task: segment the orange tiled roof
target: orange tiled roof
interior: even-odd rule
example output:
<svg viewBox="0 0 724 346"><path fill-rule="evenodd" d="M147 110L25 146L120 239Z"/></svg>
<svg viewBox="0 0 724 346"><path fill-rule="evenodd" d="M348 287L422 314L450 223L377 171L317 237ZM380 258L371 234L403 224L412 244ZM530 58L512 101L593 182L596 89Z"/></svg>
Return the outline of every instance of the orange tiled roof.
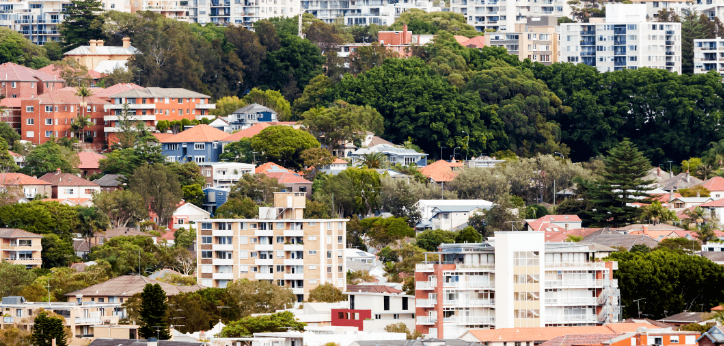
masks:
<svg viewBox="0 0 724 346"><path fill-rule="evenodd" d="M93 92L94 96L102 98L107 98L115 94L134 89L144 89L140 86L132 83L119 83L114 85L107 88L98 90Z"/></svg>
<svg viewBox="0 0 724 346"><path fill-rule="evenodd" d="M466 37L461 35L454 35L454 37L458 43L462 45L465 42L469 40L470 39Z"/></svg>
<svg viewBox="0 0 724 346"><path fill-rule="evenodd" d="M7 97L0 100L0 106L3 106L9 108L17 108L21 107L21 103L22 99L18 98L7 98Z"/></svg>
<svg viewBox="0 0 724 346"><path fill-rule="evenodd" d="M99 160L105 159L105 156L94 152L79 152L78 155L80 162L78 166L79 169L99 169Z"/></svg>
<svg viewBox="0 0 724 346"><path fill-rule="evenodd" d="M34 178L24 174L18 173L0 173L0 185L51 185L50 183L45 181Z"/></svg>
<svg viewBox="0 0 724 346"><path fill-rule="evenodd" d="M485 37L483 36L476 36L462 43L461 44L466 47L470 46L474 46L476 48L482 48L486 46Z"/></svg>
<svg viewBox="0 0 724 346"><path fill-rule="evenodd" d="M264 129L272 125L268 123L259 123L247 128L239 131L235 133L230 135L222 140L225 142L234 142L238 141L243 138L250 138L259 133Z"/></svg>
<svg viewBox="0 0 724 346"><path fill-rule="evenodd" d="M276 172L283 171L298 173L291 170L290 170L275 163L271 162L267 162L255 168L255 173L259 174L260 173L266 173L276 171Z"/></svg>
<svg viewBox="0 0 724 346"><path fill-rule="evenodd" d="M48 173L39 178L40 180L48 182L55 186L100 186L97 184L69 173L65 173L51 172L53 173Z"/></svg>
<svg viewBox="0 0 724 346"><path fill-rule="evenodd" d="M454 167L461 167L463 163L451 163L443 160L439 160L435 162L420 169L420 173L436 182L448 182L453 180L458 174L451 169Z"/></svg>
<svg viewBox="0 0 724 346"><path fill-rule="evenodd" d="M704 182L703 187L710 191L724 191L724 178L722 177L716 176Z"/></svg>
<svg viewBox="0 0 724 346"><path fill-rule="evenodd" d="M540 327L518 328L484 329L478 329L468 330L471 334L482 342L504 342L527 341L547 341L562 336L572 334L611 334L613 335L630 332L635 332L637 328L644 327L648 329L659 329L660 327L647 323L613 323L600 326L562 327Z"/></svg>
<svg viewBox="0 0 724 346"><path fill-rule="evenodd" d="M18 157L22 157L23 156L19 154L12 151L8 150L8 153L12 156Z"/></svg>
<svg viewBox="0 0 724 346"><path fill-rule="evenodd" d="M572 346L595 345L603 345L603 343L623 334L566 334L568 335L556 337L539 345L542 346Z"/></svg>
<svg viewBox="0 0 724 346"><path fill-rule="evenodd" d="M299 175L293 172L268 172L266 173L261 173L269 177L276 178L280 184L312 184L312 182L307 180L303 178Z"/></svg>
<svg viewBox="0 0 724 346"><path fill-rule="evenodd" d="M342 159L338 158L337 157L333 163L334 164L348 164L348 162Z"/></svg>
<svg viewBox="0 0 724 346"><path fill-rule="evenodd" d="M51 64L44 67L37 70L37 71L42 72L60 79L60 74L61 70L57 68L55 64ZM89 70L88 72L88 76L92 79L99 79L101 78L105 75L101 73L93 70Z"/></svg>
<svg viewBox="0 0 724 346"><path fill-rule="evenodd" d="M576 215L548 215L537 219L534 221L528 222L528 225L535 231L542 231L542 224L560 223L569 222L576 223L580 223L581 219ZM561 227L560 225L555 227Z"/></svg>
<svg viewBox="0 0 724 346"><path fill-rule="evenodd" d="M606 326L616 333L631 333L636 332L637 328L656 329L661 329L657 326L649 323L612 323L610 324L606 324Z"/></svg>
<svg viewBox="0 0 724 346"><path fill-rule="evenodd" d="M720 200L709 201L698 206L700 207L724 207L724 199L718 199Z"/></svg>
<svg viewBox="0 0 724 346"><path fill-rule="evenodd" d="M556 232L554 231L550 232L546 230L545 237L545 242L563 242L571 235L575 236L584 237L596 231L600 230L600 228L582 228L580 229L570 229L566 232L565 230Z"/></svg>
<svg viewBox="0 0 724 346"><path fill-rule="evenodd" d="M662 203L667 203L673 199L680 198L683 196L679 193L674 193L674 195L672 199L669 193L665 194L652 195L652 200L658 201Z"/></svg>
<svg viewBox="0 0 724 346"><path fill-rule="evenodd" d="M347 292L355 292L378 293L385 293L398 294L402 293L402 291L392 287L384 285L347 285Z"/></svg>
<svg viewBox="0 0 724 346"><path fill-rule="evenodd" d="M39 99L41 104L51 105L52 104L71 104L76 105L83 101L82 97L77 96L74 91L67 90L63 91L56 90L52 90L39 95L38 95L36 99ZM85 97L85 102L90 105L97 104L108 104L110 103L95 96Z"/></svg>
<svg viewBox="0 0 724 346"><path fill-rule="evenodd" d="M173 136L175 135L172 133L152 133L153 136L160 142Z"/></svg>
<svg viewBox="0 0 724 346"><path fill-rule="evenodd" d="M194 142L198 143L220 141L229 136L227 133L205 124L201 124L179 133L171 137L160 140L161 143L185 143Z"/></svg>

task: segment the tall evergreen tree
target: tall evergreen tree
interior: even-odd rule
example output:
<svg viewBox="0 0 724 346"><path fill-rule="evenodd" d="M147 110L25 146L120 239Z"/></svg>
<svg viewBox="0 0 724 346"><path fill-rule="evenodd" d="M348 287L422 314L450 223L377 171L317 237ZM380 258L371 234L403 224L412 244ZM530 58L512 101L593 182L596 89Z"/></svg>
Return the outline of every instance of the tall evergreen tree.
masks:
<svg viewBox="0 0 724 346"><path fill-rule="evenodd" d="M166 294L159 284L147 284L142 293L142 301L140 311L140 317L142 325L139 329L140 335L144 338L157 338L161 340L166 340L170 339L169 329L168 328Z"/></svg>
<svg viewBox="0 0 724 346"><path fill-rule="evenodd" d="M38 346L51 346L55 340L55 346L68 346L67 337L64 325L63 324L64 322L62 318L49 316L47 312L43 311L34 320L34 324L32 328L32 333L33 345Z"/></svg>
<svg viewBox="0 0 724 346"><path fill-rule="evenodd" d="M642 209L628 205L635 202L645 202L648 197L647 191L651 190L651 180L643 180L651 166L649 160L644 157L642 152L637 149L628 139L625 139L609 151L609 155L604 160L605 166L601 180L589 185L590 189L588 190L594 210L590 213L593 223L598 226L619 226L635 222L640 216Z"/></svg>
<svg viewBox="0 0 724 346"><path fill-rule="evenodd" d="M10 155L8 146L6 141L0 136L0 172L16 172L19 168L15 163L14 158Z"/></svg>
<svg viewBox="0 0 724 346"><path fill-rule="evenodd" d="M102 22L103 4L101 0L71 0L72 6L65 8L66 17L61 26L60 33L63 38L63 42L64 50L66 51L88 44L89 40L104 39L102 30L103 20Z"/></svg>

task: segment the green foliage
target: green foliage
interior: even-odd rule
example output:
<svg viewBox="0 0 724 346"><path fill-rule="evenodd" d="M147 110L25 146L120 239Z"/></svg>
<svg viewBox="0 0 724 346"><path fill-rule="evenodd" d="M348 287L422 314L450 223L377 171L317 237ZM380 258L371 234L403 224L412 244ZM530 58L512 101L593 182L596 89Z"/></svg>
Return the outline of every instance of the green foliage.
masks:
<svg viewBox="0 0 724 346"><path fill-rule="evenodd" d="M579 242L583 240L583 236L569 235L568 236L564 241L565 242Z"/></svg>
<svg viewBox="0 0 724 346"><path fill-rule="evenodd" d="M328 77L322 74L321 74L311 79L309 83L305 88L301 96L295 100L292 109L294 114L298 117L306 111L325 105L325 96L328 91L333 85L333 81Z"/></svg>
<svg viewBox="0 0 724 346"><path fill-rule="evenodd" d="M637 245L633 245L629 251L629 252L634 253L641 253L645 254L648 253L652 251L650 247L644 244L635 244Z"/></svg>
<svg viewBox="0 0 724 346"><path fill-rule="evenodd" d="M4 27L0 29L0 64L8 62L14 63L35 69L39 69L47 65L51 62L46 56L46 50L41 46L36 45L19 33L11 29Z"/></svg>
<svg viewBox="0 0 724 346"><path fill-rule="evenodd" d="M9 172L16 172L19 168L15 163L13 156L11 156L8 150L8 146L6 141L0 136L0 172L6 173Z"/></svg>
<svg viewBox="0 0 724 346"><path fill-rule="evenodd" d="M225 162L230 162L253 163L254 157L253 150L251 146L251 138L243 138L238 141L230 143L224 146L223 151L219 156L219 160Z"/></svg>
<svg viewBox="0 0 724 346"><path fill-rule="evenodd" d="M251 336L255 333L274 332L303 331L307 323L298 322L292 312L286 311L267 315L263 315L256 317L245 317L237 321L233 321L224 327L220 334L220 337L246 337Z"/></svg>
<svg viewBox="0 0 724 346"><path fill-rule="evenodd" d="M649 205L644 207L640 216L640 220L645 220L653 223L669 221L677 221L678 219L675 211L664 207L659 201L654 201Z"/></svg>
<svg viewBox="0 0 724 346"><path fill-rule="evenodd" d="M388 217L390 218L374 217L362 219L360 223L363 229L368 238L368 242L373 246L378 247L382 247L396 241L401 240L407 237L415 237L415 230L409 226L404 218Z"/></svg>
<svg viewBox="0 0 724 346"><path fill-rule="evenodd" d="M677 238L669 238L661 240L654 249L655 250L672 251L681 254L687 254L691 255L695 252L701 250L701 243L697 240L690 240L683 237L679 237Z"/></svg>
<svg viewBox="0 0 724 346"><path fill-rule="evenodd" d="M170 284L178 286L192 286L197 284L196 277L192 276L187 276L176 274L168 274L161 277L159 277L158 280Z"/></svg>
<svg viewBox="0 0 724 346"><path fill-rule="evenodd" d="M525 219L537 219L539 218L550 214L548 210L545 206L537 204L531 204L533 205L528 205L525 209Z"/></svg>
<svg viewBox="0 0 724 346"><path fill-rule="evenodd" d="M343 215L356 214L368 214L372 211L378 208L381 186L381 182L379 174L374 169L356 168L351 167L334 176L318 174L315 178L314 199L318 201L334 201L334 209Z"/></svg>
<svg viewBox="0 0 724 346"><path fill-rule="evenodd" d="M226 287L234 302L230 307L239 311L241 317L262 313L272 313L276 311L291 308L293 303L297 301L296 297L288 287L282 287L265 280L250 281L246 279L234 281Z"/></svg>
<svg viewBox="0 0 724 346"><path fill-rule="evenodd" d="M320 202L312 200L307 200L303 215L305 219L328 219L333 218L333 214L332 206L324 202Z"/></svg>
<svg viewBox="0 0 724 346"><path fill-rule="evenodd" d="M21 139L20 135L6 122L0 122L0 138L5 140L9 147L13 147L16 141Z"/></svg>
<svg viewBox="0 0 724 346"><path fill-rule="evenodd" d="M700 185L698 185L688 188L682 188L677 190L677 192L681 194L682 197L710 197L710 191Z"/></svg>
<svg viewBox="0 0 724 346"><path fill-rule="evenodd" d="M101 39L105 36L101 32L102 20L100 13L103 13L103 3L99 0L71 0L72 6L67 7L65 19L60 26L60 33L63 40L63 45L66 51L70 50L82 45L86 45L91 40Z"/></svg>
<svg viewBox="0 0 724 346"><path fill-rule="evenodd" d="M148 217L148 212L142 196L135 192L128 190L116 190L114 191L106 192L94 194L92 199L96 209L107 215L113 227L125 227L130 223L135 223Z"/></svg>
<svg viewBox="0 0 724 346"><path fill-rule="evenodd" d="M31 176L35 176L39 177L47 173L55 172L59 167L63 173L79 173L77 167L79 160L75 152L66 147L61 146L52 141L47 141L46 143L36 146L25 159L26 163L25 167L20 172Z"/></svg>
<svg viewBox="0 0 724 346"><path fill-rule="evenodd" d="M160 164L154 164L141 166L134 171L129 181L129 190L138 194L143 198L145 205L159 217L159 224L166 225L175 210L183 195L180 184L176 175L171 170Z"/></svg>
<svg viewBox="0 0 724 346"><path fill-rule="evenodd" d="M468 25L465 16L461 14L452 12L428 12L418 9L411 9L402 13L395 21L390 28L391 30L402 31L403 24L407 24L408 30L416 34L436 34L442 31L450 32L456 35L460 35L470 37L481 35L482 33L477 31L474 27Z"/></svg>
<svg viewBox="0 0 724 346"><path fill-rule="evenodd" d="M703 257L681 254L674 251L653 251L649 253L616 252L610 255L609 259L618 261L619 269L614 272L614 278L618 279L621 295L621 304L627 307L623 311L623 318L638 316L635 299L645 298L645 303L640 304L642 313L649 314L655 319L666 317L665 311L671 312L698 309L700 303L707 309L719 305L723 291L721 282L724 282L724 268Z"/></svg>
<svg viewBox="0 0 724 346"><path fill-rule="evenodd" d="M167 311L166 294L159 284L148 284L144 287L141 299L140 317L141 323L139 330L139 335L144 338L158 337L159 340L167 340L171 338L168 327Z"/></svg>
<svg viewBox="0 0 724 346"><path fill-rule="evenodd" d="M45 234L41 241L42 249L41 255L43 268L48 268L65 267L67 266L76 259L73 247L73 244L72 240L64 239L54 234Z"/></svg>
<svg viewBox="0 0 724 346"><path fill-rule="evenodd" d="M301 168L303 165L303 161L300 156L301 152L307 149L321 146L319 143L311 134L302 130L298 130L288 126L279 125L275 126L269 126L256 135L251 138L251 146L254 151L258 152L263 161L274 162L284 167L290 167Z"/></svg>
<svg viewBox="0 0 724 346"><path fill-rule="evenodd" d="M201 207L203 203L205 195L203 191L202 186L198 184L191 185L187 185L182 187L183 199L187 202L195 205Z"/></svg>
<svg viewBox="0 0 724 346"><path fill-rule="evenodd" d="M226 96L219 99L215 102L217 108L210 110L210 114L216 115L220 117L225 117L229 115L235 111L245 106L246 106L246 102L236 96Z"/></svg>
<svg viewBox="0 0 724 346"><path fill-rule="evenodd" d="M455 239L457 234L453 231L435 230L428 230L421 232L416 235L416 245L421 248L427 251L437 251L438 246L443 243L455 243Z"/></svg>
<svg viewBox="0 0 724 346"><path fill-rule="evenodd" d="M353 271L348 270L346 276L347 280L347 285L354 285L359 284L365 282L374 282L377 280L372 276L370 275L369 271L365 270Z"/></svg>
<svg viewBox="0 0 724 346"><path fill-rule="evenodd" d="M196 239L196 232L194 227L190 227L187 231L183 226L174 232L174 246L187 249L191 247Z"/></svg>
<svg viewBox="0 0 724 346"><path fill-rule="evenodd" d="M310 168L313 167L318 170L333 163L337 159L327 149L321 148L310 148L305 150L300 153L300 159L302 159L306 168Z"/></svg>
<svg viewBox="0 0 724 346"><path fill-rule="evenodd" d="M71 232L76 232L78 227L78 210L77 208L55 202L33 201L29 203L21 203L11 204L0 207L0 226L7 228L16 228L25 230L32 233L41 234L55 234L66 240L71 240Z"/></svg>
<svg viewBox="0 0 724 346"><path fill-rule="evenodd" d="M389 246L386 246L379 251L377 255L382 263L394 262L398 262L399 260L399 252L390 248Z"/></svg>
<svg viewBox="0 0 724 346"><path fill-rule="evenodd" d="M343 294L341 290L330 283L325 283L319 285L310 291L308 301L311 302L321 302L332 303L347 300L347 295Z"/></svg>
<svg viewBox="0 0 724 346"><path fill-rule="evenodd" d="M281 90L282 94L288 99L295 99L299 97L304 87L316 76L322 73L322 65L325 61L324 57L320 54L319 48L307 40L302 39L297 36L283 36L279 42L280 46L278 50L269 49L262 67L266 72L265 74L266 78L261 88L277 90Z"/></svg>
<svg viewBox="0 0 724 346"><path fill-rule="evenodd" d="M242 198L230 198L221 206L216 211L215 218L235 218L250 219L258 216L258 205L249 197Z"/></svg>
<svg viewBox="0 0 724 346"><path fill-rule="evenodd" d="M272 178L262 174L244 174L240 180L232 187L229 196L229 200L234 199L240 199L249 198L259 204L264 204L269 205L273 204L274 192L279 192L286 187L279 183L276 178Z"/></svg>
<svg viewBox="0 0 724 346"><path fill-rule="evenodd" d="M244 98L243 101L248 104L256 103L274 110L277 114L278 121L287 121L291 120L291 107L290 102L286 100L280 92L275 90L261 90L257 88L253 88Z"/></svg>
<svg viewBox="0 0 724 346"><path fill-rule="evenodd" d="M32 327L32 335L33 345L42 346L49 346L53 345L58 346L67 346L68 342L67 338L69 333L64 325L64 319L59 316L49 316L49 312L42 311L34 319L34 323Z"/></svg>
<svg viewBox="0 0 724 346"><path fill-rule="evenodd" d="M391 324L386 326L385 329L386 332L395 333L405 333L407 340L414 340L423 337L422 332L415 330L413 333L409 330L406 324L401 322L397 324Z"/></svg>
<svg viewBox="0 0 724 346"><path fill-rule="evenodd" d="M381 135L384 129L383 122L384 120L379 112L369 106L361 106L351 105L343 101L337 100L330 108L318 107L305 112L301 115L303 124L320 142L328 148L334 149L338 149L347 142L352 143L363 139L368 131Z"/></svg>
<svg viewBox="0 0 724 346"><path fill-rule="evenodd" d="M200 168L197 163L193 162L188 162L182 163L174 162L166 165L172 172L176 174L180 185L183 186L194 185L205 186L206 180L200 172Z"/></svg>
<svg viewBox="0 0 724 346"><path fill-rule="evenodd" d="M153 243L153 239L149 236L120 236L111 238L101 245L93 247L89 257L92 260L106 260L110 265L113 276L124 275L130 273L139 273L139 255L140 257L141 274L151 273L167 264L173 264L164 257L163 250Z"/></svg>
<svg viewBox="0 0 724 346"><path fill-rule="evenodd" d="M31 283L35 280L36 274L26 269L24 265L17 265L6 262L0 262L0 294L4 297L18 295L22 289L22 288Z"/></svg>
<svg viewBox="0 0 724 346"><path fill-rule="evenodd" d="M468 226L458 232L455 238L455 243L478 243L482 242L482 237L480 233L471 226Z"/></svg>

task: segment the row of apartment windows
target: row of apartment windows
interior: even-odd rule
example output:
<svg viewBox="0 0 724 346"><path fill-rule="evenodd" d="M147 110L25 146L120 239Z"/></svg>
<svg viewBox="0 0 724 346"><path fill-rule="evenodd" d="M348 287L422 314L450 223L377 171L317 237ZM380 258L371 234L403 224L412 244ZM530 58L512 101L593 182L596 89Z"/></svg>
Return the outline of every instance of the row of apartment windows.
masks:
<svg viewBox="0 0 724 346"><path fill-rule="evenodd" d="M171 100L176 100L178 104L184 104L184 98L171 98L165 97L167 98L139 98L141 104L146 104L148 100L153 100L154 103L158 103L162 102L169 105ZM124 102L130 105L133 104L137 104L137 98L126 98ZM114 98L115 104L123 104L123 98ZM191 102L195 102L197 100L194 98L185 98L187 103ZM199 104L204 104L205 99L199 97Z"/></svg>
<svg viewBox="0 0 724 346"><path fill-rule="evenodd" d="M270 230L274 230L274 224L276 224L276 229L285 229L285 222L262 222L256 223L240 222L240 228L243 230L249 229ZM218 222L217 224L218 230L232 230L232 222ZM303 230L303 222L290 222L288 230ZM212 222L201 222L201 230L212 230ZM332 226L333 222L324 222L327 230L332 230ZM342 221L338 221L337 229L342 229L344 224ZM316 226L317 222L306 222L310 226Z"/></svg>
<svg viewBox="0 0 724 346"><path fill-rule="evenodd" d="M239 258L242 259L254 258L263 259L274 259L273 251L253 251L239 250ZM231 252L225 251L216 251L217 254L216 259L232 259ZM201 259L213 259L213 251L205 250L201 252ZM303 259L303 251L291 251L291 259ZM285 258L285 250L277 250L276 258ZM326 259L333 259L333 250L328 250L326 254ZM344 250L337 250L337 257L342 259ZM317 255L317 250L309 250L308 255Z"/></svg>
<svg viewBox="0 0 724 346"><path fill-rule="evenodd" d="M252 273L270 274L274 274L273 266L256 266L240 265L240 273L249 273L250 268ZM333 273L334 266L330 265L326 266L326 273ZM344 273L344 267L340 265L336 267L338 273ZM308 270L317 270L317 265L310 265ZM277 273L283 273L285 270L277 268ZM298 274L303 274L302 272Z"/></svg>
<svg viewBox="0 0 724 346"><path fill-rule="evenodd" d="M54 106L46 105L44 109L46 113L54 112L58 112L58 106ZM96 106L93 106L89 105L88 104L86 112L96 112L97 110ZM34 111L34 106L26 106L26 112L31 113L35 112ZM72 104L70 107L70 112L74 112L74 107ZM68 111L68 105L64 105L64 111Z"/></svg>
<svg viewBox="0 0 724 346"><path fill-rule="evenodd" d="M55 133L52 132L54 131L45 131L44 135L46 139L55 136L57 139L59 136L59 131L55 131ZM86 137L91 137L96 138L97 136L97 131L86 131ZM26 131L26 137L29 138L34 138L34 131ZM68 131L64 131L64 137L69 137L69 135Z"/></svg>
<svg viewBox="0 0 724 346"><path fill-rule="evenodd" d="M53 119L47 118L46 117L44 124L47 125L53 125ZM33 118L29 118L27 119L26 120L26 124L29 125L34 125L34 120ZM97 119L91 117L90 122L95 125L97 124ZM55 118L55 125L59 125L59 119ZM65 118L64 120L64 124L68 124L69 119ZM74 119L70 119L70 123L72 124L74 123Z"/></svg>
<svg viewBox="0 0 724 346"><path fill-rule="evenodd" d="M250 237L246 236L239 236L239 243L245 245L250 243L252 244L269 245L273 244L273 237L271 236ZM282 243L303 244L303 240L302 237L292 237L276 236L276 244ZM232 244L232 236L217 236L217 244ZM213 244L213 236L202 236L202 244ZM344 244L344 237L340 235L341 236L337 236L337 244ZM327 244L333 244L333 236L329 235L327 237ZM315 236L308 236L308 241L316 241L317 237Z"/></svg>

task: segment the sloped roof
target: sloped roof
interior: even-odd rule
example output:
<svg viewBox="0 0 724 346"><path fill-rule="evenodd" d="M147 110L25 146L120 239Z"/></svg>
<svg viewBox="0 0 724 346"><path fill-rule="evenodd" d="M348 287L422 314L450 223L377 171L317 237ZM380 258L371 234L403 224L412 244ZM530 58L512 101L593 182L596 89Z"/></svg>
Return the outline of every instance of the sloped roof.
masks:
<svg viewBox="0 0 724 346"><path fill-rule="evenodd" d="M230 135L222 140L225 142L235 142L240 140L243 138L250 138L259 133L264 129L272 125L267 122L264 122L255 124L248 128L239 131Z"/></svg>
<svg viewBox="0 0 724 346"><path fill-rule="evenodd" d="M312 182L305 179L293 172L268 172L266 173L262 173L272 178L276 178L280 184L312 184Z"/></svg>
<svg viewBox="0 0 724 346"><path fill-rule="evenodd" d="M709 312L683 312L678 314L674 315L658 320L658 321L668 323L698 323L709 319L713 314Z"/></svg>
<svg viewBox="0 0 724 346"><path fill-rule="evenodd" d="M27 81L31 82L44 81L42 82L58 81L62 82L64 80L52 75L20 65L8 62L0 65L0 81Z"/></svg>
<svg viewBox="0 0 724 346"><path fill-rule="evenodd" d="M720 262L724 261L724 252L718 251L701 251L700 254L703 257L705 257L710 260L714 262Z"/></svg>
<svg viewBox="0 0 724 346"><path fill-rule="evenodd" d="M172 98L209 98L210 96L182 88L170 88L149 87L145 88L140 88L127 90L119 93L110 95L109 97L118 98L163 98L167 97Z"/></svg>
<svg viewBox="0 0 724 346"><path fill-rule="evenodd" d="M606 326L612 330L617 333L625 333L636 332L637 328L656 329L660 329L660 327L646 322L626 322L624 323L616 323L606 324Z"/></svg>
<svg viewBox="0 0 724 346"><path fill-rule="evenodd" d="M695 177L691 176L685 172L683 172L673 177L660 182L659 184L661 189L668 191L691 187L698 185L702 185L703 181Z"/></svg>
<svg viewBox="0 0 724 346"><path fill-rule="evenodd" d="M68 293L64 296L75 296L79 294L86 296L106 296L129 297L137 293L142 292L146 284L159 284L167 295L165 296L172 296L180 293L191 292L204 288L205 287L199 285L187 286L176 286L172 285L145 277L136 275L124 275L83 289Z"/></svg>
<svg viewBox="0 0 724 346"><path fill-rule="evenodd" d="M238 109L231 114L244 114L255 113L268 112L276 114L276 112L270 108L255 103L248 105Z"/></svg>
<svg viewBox="0 0 724 346"><path fill-rule="evenodd" d="M567 334L569 335L560 336L547 341L541 344L540 346L568 346L591 345L602 345L604 341L608 341L614 337L622 334Z"/></svg>
<svg viewBox="0 0 724 346"><path fill-rule="evenodd" d="M473 329L469 330L470 334L477 338L480 342L502 342L547 341L562 336L570 334L601 334L616 335L616 333L606 326L583 326L581 327L539 327L517 328L483 329Z"/></svg>
<svg viewBox="0 0 724 346"><path fill-rule="evenodd" d="M0 185L51 185L50 183L42 180L37 179L21 173L0 173Z"/></svg>
<svg viewBox="0 0 724 346"><path fill-rule="evenodd" d="M40 180L48 182L55 186L98 186L98 184L68 173L63 173L51 172L53 173L48 173L39 178Z"/></svg>
<svg viewBox="0 0 724 346"><path fill-rule="evenodd" d="M25 231L20 229L6 228L0 228L0 238L43 238L43 236L41 235Z"/></svg>
<svg viewBox="0 0 724 346"><path fill-rule="evenodd" d="M39 99L41 105L44 104L48 105L53 104L67 104L76 105L83 101L90 105L94 104L101 105L105 104L109 104L109 102L105 100L99 98L95 96L86 97L85 100L75 94L75 91L69 90L52 90L36 96L36 99Z"/></svg>
<svg viewBox="0 0 724 346"><path fill-rule="evenodd" d="M631 224L626 226L615 228L615 230L624 231L643 231L645 226L648 231L675 231L684 230L682 228L667 224Z"/></svg>
<svg viewBox="0 0 724 346"><path fill-rule="evenodd" d="M700 207L724 207L724 199L717 199L719 200L715 200L704 203L700 205L698 206Z"/></svg>
<svg viewBox="0 0 724 346"><path fill-rule="evenodd" d="M125 339L96 339L88 345L90 346L147 346L148 344L147 340ZM204 342L190 341L179 341L159 340L157 342L157 346L201 346L206 344Z"/></svg>
<svg viewBox="0 0 724 346"><path fill-rule="evenodd" d="M702 186L708 190L711 191L724 191L724 178L719 176L717 176L706 180Z"/></svg>
<svg viewBox="0 0 724 346"><path fill-rule="evenodd" d="M95 183L102 187L115 187L120 186L121 182L120 183L119 179L125 176L118 174L107 174L102 177L93 181Z"/></svg>
<svg viewBox="0 0 724 346"><path fill-rule="evenodd" d="M566 240L570 236L577 236L584 237L600 229L601 228L591 228L569 229L567 232L565 229L561 230L560 226L558 226L559 231L551 230L553 231L546 231L545 236L545 242L562 242Z"/></svg>
<svg viewBox="0 0 724 346"><path fill-rule="evenodd" d="M440 160L421 168L420 173L436 182L448 182L454 180L458 173L452 170L453 167L457 167L460 166L443 160Z"/></svg>
<svg viewBox="0 0 724 346"><path fill-rule="evenodd" d="M93 152L81 152L77 154L80 160L78 167L80 169L99 169L99 160L106 159L104 155Z"/></svg>
<svg viewBox="0 0 724 346"><path fill-rule="evenodd" d="M454 35L455 40L460 44L462 45L465 42L469 40L470 39L466 37L461 35Z"/></svg>
<svg viewBox="0 0 724 346"><path fill-rule="evenodd" d="M119 83L114 85L107 88L93 91L93 95L100 98L108 98L112 95L118 94L129 90L138 89L142 89L144 88L133 83Z"/></svg>
<svg viewBox="0 0 724 346"><path fill-rule="evenodd" d="M176 134L170 133L152 133L153 136L160 142L163 140L167 139L175 135Z"/></svg>
<svg viewBox="0 0 724 346"><path fill-rule="evenodd" d="M539 218L533 221L528 222L528 225L535 231L539 231L543 230L541 226L545 224L558 223L566 223L564 222L578 223L582 222L580 218L576 215L548 215ZM554 225L557 227L561 227L560 225Z"/></svg>
<svg viewBox="0 0 724 346"><path fill-rule="evenodd" d="M140 51L132 46L125 48L122 46L95 46L96 53L91 52L91 48L89 44L88 46L81 46L67 52L63 55L79 55L83 56L88 55L133 55Z"/></svg>
<svg viewBox="0 0 724 346"><path fill-rule="evenodd" d="M378 136L372 136L371 140L370 141L367 145L369 147L371 147L382 144L386 144L389 145L394 146L394 144L386 140L385 140Z"/></svg>
<svg viewBox="0 0 724 346"><path fill-rule="evenodd" d="M3 106L9 108L17 108L21 107L21 101L24 99L18 98L7 98L7 97L0 100L0 106Z"/></svg>
<svg viewBox="0 0 724 346"><path fill-rule="evenodd" d="M614 247L620 246L629 249L633 246L639 244L643 244L653 248L658 245L658 241L651 238L645 235L634 235L622 234L607 228L603 228L584 237L584 241Z"/></svg>
<svg viewBox="0 0 724 346"><path fill-rule="evenodd" d="M105 60L98 63L94 69L94 71L105 74L109 74L116 70L116 69L120 69L127 72L128 60Z"/></svg>
<svg viewBox="0 0 724 346"><path fill-rule="evenodd" d="M361 292L368 293L380 293L399 294L403 292L403 291L394 288L389 286L383 285L347 285L347 289L346 292L349 293Z"/></svg>
<svg viewBox="0 0 724 346"><path fill-rule="evenodd" d="M60 73L62 70L58 68L56 64L51 64L37 70L38 71L55 77L61 80ZM103 74L93 70L89 70L91 71L88 71L88 77L92 79L99 79L103 77Z"/></svg>
<svg viewBox="0 0 724 346"><path fill-rule="evenodd" d="M482 48L486 45L485 38L484 36L476 36L460 44L465 47L474 46L474 48Z"/></svg>
<svg viewBox="0 0 724 346"><path fill-rule="evenodd" d="M292 172L297 173L293 171L283 167L275 163L271 162L267 162L255 168L255 173L259 174L260 173L267 173L288 172Z"/></svg>
<svg viewBox="0 0 724 346"><path fill-rule="evenodd" d="M205 124L201 124L193 127L168 138L160 140L161 143L185 143L194 142L199 143L220 141L229 136L227 133Z"/></svg>

